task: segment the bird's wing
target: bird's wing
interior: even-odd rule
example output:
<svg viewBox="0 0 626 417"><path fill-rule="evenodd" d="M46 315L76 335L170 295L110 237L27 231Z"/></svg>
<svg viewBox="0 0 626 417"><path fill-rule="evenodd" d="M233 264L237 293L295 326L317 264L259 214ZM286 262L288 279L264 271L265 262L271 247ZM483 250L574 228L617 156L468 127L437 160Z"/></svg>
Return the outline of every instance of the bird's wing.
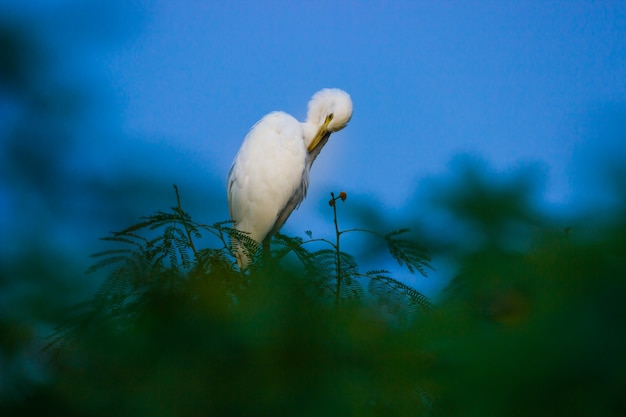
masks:
<svg viewBox="0 0 626 417"><path fill-rule="evenodd" d="M309 180L309 171L306 166L302 173L302 179L300 184L285 205L279 212L276 221L269 234L270 236L278 231L284 224L292 212L297 209L306 196Z"/></svg>
<svg viewBox="0 0 626 417"><path fill-rule="evenodd" d="M235 166L235 162L233 162L227 176L227 196L228 198L229 214L232 221L235 217L233 210L233 188L236 184L237 178L233 175Z"/></svg>
<svg viewBox="0 0 626 417"><path fill-rule="evenodd" d="M250 237L260 243L268 234L280 227L304 196L303 177L306 161L306 149L304 145L301 125L296 119L282 112L275 112L266 116L254 126L246 137L231 169L228 181L228 190L230 213L238 230L250 233Z"/></svg>
<svg viewBox="0 0 626 417"><path fill-rule="evenodd" d="M312 165L322 149L327 142L330 136L330 132L327 132L322 138L319 143L312 151L307 154L304 169L301 178L302 178L301 182L295 192L280 212L274 225L270 233L270 235L278 231L286 221L292 212L297 209L304 199L306 197L309 183L309 175Z"/></svg>

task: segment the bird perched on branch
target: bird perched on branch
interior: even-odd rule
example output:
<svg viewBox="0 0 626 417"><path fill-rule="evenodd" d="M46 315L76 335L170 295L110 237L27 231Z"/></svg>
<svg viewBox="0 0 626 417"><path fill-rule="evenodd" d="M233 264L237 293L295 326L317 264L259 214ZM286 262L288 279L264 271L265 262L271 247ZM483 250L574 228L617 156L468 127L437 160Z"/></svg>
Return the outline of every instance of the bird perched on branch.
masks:
<svg viewBox="0 0 626 417"><path fill-rule="evenodd" d="M255 124L245 138L228 174L227 187L230 214L235 229L246 234L257 243L263 243L263 250L269 250L269 238L281 228L293 210L298 207L306 195L309 179L310 168L329 138L330 134L344 128L351 118L353 108L350 96L340 89L322 89L313 95L308 104L307 120L301 123L292 116L283 112L272 112ZM242 245L234 240L233 247L239 267L243 270L247 268L249 260Z"/></svg>

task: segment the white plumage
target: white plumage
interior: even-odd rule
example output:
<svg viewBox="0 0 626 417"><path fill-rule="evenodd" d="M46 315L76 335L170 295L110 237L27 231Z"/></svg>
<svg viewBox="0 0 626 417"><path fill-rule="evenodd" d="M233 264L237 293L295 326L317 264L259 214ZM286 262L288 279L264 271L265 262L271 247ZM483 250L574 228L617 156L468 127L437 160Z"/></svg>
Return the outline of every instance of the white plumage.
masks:
<svg viewBox="0 0 626 417"><path fill-rule="evenodd" d="M322 89L311 98L308 107L307 120L303 123L298 122L295 118L283 112L271 112L254 125L244 140L229 172L227 183L229 208L235 229L247 233L249 237L259 243L280 229L293 210L299 206L306 194L311 166L331 134L344 128L352 117L352 101L347 93L338 89ZM245 269L249 262L241 246L236 244L234 248L240 268Z"/></svg>

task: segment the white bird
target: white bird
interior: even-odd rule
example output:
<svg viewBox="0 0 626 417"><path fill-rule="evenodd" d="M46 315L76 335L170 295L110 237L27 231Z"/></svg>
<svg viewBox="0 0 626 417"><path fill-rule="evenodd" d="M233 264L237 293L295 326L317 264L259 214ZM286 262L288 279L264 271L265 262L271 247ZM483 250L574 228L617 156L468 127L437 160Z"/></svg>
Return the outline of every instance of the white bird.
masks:
<svg viewBox="0 0 626 417"><path fill-rule="evenodd" d="M283 112L271 112L255 124L245 138L228 174L227 187L230 214L235 229L245 233L259 244L279 230L294 209L298 207L306 195L309 179L310 168L331 134L344 128L351 118L353 108L350 96L340 89L323 89L312 96L308 104L307 121L300 123L290 115ZM233 246L240 269L245 270L250 262L241 244L235 241ZM267 251L269 239L264 246Z"/></svg>

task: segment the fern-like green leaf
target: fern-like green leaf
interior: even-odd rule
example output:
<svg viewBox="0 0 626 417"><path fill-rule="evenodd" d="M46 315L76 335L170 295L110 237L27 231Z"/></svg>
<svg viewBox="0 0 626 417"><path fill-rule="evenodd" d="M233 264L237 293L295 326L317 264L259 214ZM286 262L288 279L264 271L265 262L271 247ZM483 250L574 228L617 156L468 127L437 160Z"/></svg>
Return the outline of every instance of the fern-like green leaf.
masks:
<svg viewBox="0 0 626 417"><path fill-rule="evenodd" d="M368 288L370 293L384 303L390 304L396 306L407 305L420 310L431 310L433 306L429 299L424 295L410 286L403 283L391 277L378 273L381 271L369 271L363 275L369 279L369 283Z"/></svg>
<svg viewBox="0 0 626 417"><path fill-rule="evenodd" d="M430 263L431 259L426 253L425 249L413 241L406 239L400 236L409 232L409 229L400 229L389 233L384 237L388 247L389 252L393 258L397 261L400 266L405 266L413 275L417 270L422 276L427 276L426 269L432 269Z"/></svg>
<svg viewBox="0 0 626 417"><path fill-rule="evenodd" d="M303 265L306 264L311 255L310 251L303 246L303 239L299 237L290 237L279 233L275 233L273 241L280 246L273 254L275 260L279 261L285 257L288 253L293 252Z"/></svg>

